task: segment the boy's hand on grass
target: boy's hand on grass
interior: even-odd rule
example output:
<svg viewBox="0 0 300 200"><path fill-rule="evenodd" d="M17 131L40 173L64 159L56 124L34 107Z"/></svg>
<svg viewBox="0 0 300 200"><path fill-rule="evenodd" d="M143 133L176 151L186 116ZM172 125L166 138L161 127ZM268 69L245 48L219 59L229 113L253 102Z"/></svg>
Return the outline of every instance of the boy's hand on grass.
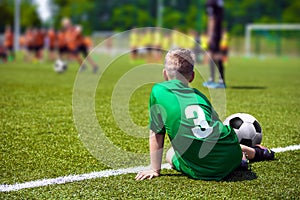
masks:
<svg viewBox="0 0 300 200"><path fill-rule="evenodd" d="M143 171L138 173L135 178L136 180L140 180L149 179L149 180L153 178L157 177L161 174L157 171L153 170L149 170L147 171Z"/></svg>

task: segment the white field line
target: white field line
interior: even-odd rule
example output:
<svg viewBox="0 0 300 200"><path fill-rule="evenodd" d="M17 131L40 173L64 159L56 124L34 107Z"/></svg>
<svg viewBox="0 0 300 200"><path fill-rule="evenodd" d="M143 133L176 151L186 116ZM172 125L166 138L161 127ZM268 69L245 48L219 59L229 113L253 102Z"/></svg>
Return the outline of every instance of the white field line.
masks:
<svg viewBox="0 0 300 200"><path fill-rule="evenodd" d="M28 188L32 188L50 185L62 184L74 182L91 179L107 177L120 175L125 174L136 173L143 170L149 169L149 166L145 167L143 166L139 166L141 167L136 167L123 169L111 170L106 170L98 172L93 172L85 174L73 175L65 176L56 178L48 179L44 179L33 181L22 183L18 183L10 185L5 184L1 185L0 186L0 192L4 192L15 191ZM300 149L300 144L296 145L293 145L285 147L273 148L272 150L277 153L283 152L287 151L298 150ZM168 164L163 164L161 169L170 169L170 165Z"/></svg>
<svg viewBox="0 0 300 200"><path fill-rule="evenodd" d="M74 175L70 175L61 177L48 179L44 179L33 181L22 183L18 183L11 185L3 184L5 185L0 185L0 192L4 192L13 191L29 188L33 188L38 187L50 185L61 184L79 181L91 179L107 177L120 175L124 174L137 173L140 171L147 170L145 169L150 169L150 167L139 166L139 167L128 168L124 169L110 170L106 170L98 172L93 172L85 174ZM170 169L170 165L168 164L163 164L161 169Z"/></svg>
<svg viewBox="0 0 300 200"><path fill-rule="evenodd" d="M299 150L300 148L300 144L296 145L293 145L285 147L283 147L273 148L272 150L277 153L288 151Z"/></svg>

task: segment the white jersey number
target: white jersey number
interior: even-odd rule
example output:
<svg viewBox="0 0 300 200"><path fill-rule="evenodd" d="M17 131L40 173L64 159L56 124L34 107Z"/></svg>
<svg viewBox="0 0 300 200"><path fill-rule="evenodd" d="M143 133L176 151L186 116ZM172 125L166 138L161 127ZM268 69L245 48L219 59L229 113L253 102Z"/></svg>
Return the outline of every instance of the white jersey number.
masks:
<svg viewBox="0 0 300 200"><path fill-rule="evenodd" d="M213 128L209 126L208 122L206 120L204 112L200 106L198 105L190 105L192 106L188 106L185 110L185 114L187 119L193 119L195 127L191 129L195 137L196 136L198 138L205 138L211 134L213 130Z"/></svg>

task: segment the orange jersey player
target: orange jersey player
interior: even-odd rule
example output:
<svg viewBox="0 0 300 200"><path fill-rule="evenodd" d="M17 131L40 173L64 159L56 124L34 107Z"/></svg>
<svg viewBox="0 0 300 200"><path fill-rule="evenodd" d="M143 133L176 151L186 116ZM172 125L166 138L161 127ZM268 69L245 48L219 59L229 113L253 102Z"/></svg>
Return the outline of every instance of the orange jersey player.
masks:
<svg viewBox="0 0 300 200"><path fill-rule="evenodd" d="M4 63L7 62L7 51L3 43L1 41L0 46L0 63Z"/></svg>
<svg viewBox="0 0 300 200"><path fill-rule="evenodd" d="M14 38L14 35L12 31L11 26L7 25L9 26L6 26L4 36L4 47L7 49L8 53L8 59L10 60L14 60L15 56L13 47L14 41L13 42Z"/></svg>
<svg viewBox="0 0 300 200"><path fill-rule="evenodd" d="M30 28L29 27L26 31L25 36L26 46L28 50L29 52L30 50L30 52L34 50L34 37L33 30Z"/></svg>
<svg viewBox="0 0 300 200"><path fill-rule="evenodd" d="M49 42L49 49L50 51L54 51L56 47L57 43L57 36L55 31L52 27L48 32L47 35Z"/></svg>
<svg viewBox="0 0 300 200"><path fill-rule="evenodd" d="M93 47L93 42L91 38L89 37L84 37L84 43L88 48L89 49Z"/></svg>
<svg viewBox="0 0 300 200"><path fill-rule="evenodd" d="M88 49L92 46L92 42L89 38L85 37L81 34L81 31L78 36L78 41L77 39L78 45L78 52L82 54L84 58L88 56Z"/></svg>
<svg viewBox="0 0 300 200"><path fill-rule="evenodd" d="M81 37L82 37L80 33L78 32L74 26L71 25L67 27L65 34L65 38L67 47L70 54L72 56L79 61L78 57L77 59L79 53L78 51L78 47L81 45L82 41Z"/></svg>
<svg viewBox="0 0 300 200"><path fill-rule="evenodd" d="M76 60L79 65L82 66L82 63L83 61L78 52L78 37L79 35L69 18L64 18L62 21L62 27L64 31L64 36L68 53L69 58Z"/></svg>
<svg viewBox="0 0 300 200"><path fill-rule="evenodd" d="M33 54L35 49L34 44L34 38L33 29L31 28L27 28L24 36L25 48L26 51L25 54L24 60L27 61L31 61L32 57Z"/></svg>
<svg viewBox="0 0 300 200"><path fill-rule="evenodd" d="M64 56L68 53L68 50L66 38L66 31L64 30L60 30L57 35L57 41L58 51L60 58Z"/></svg>
<svg viewBox="0 0 300 200"><path fill-rule="evenodd" d="M57 45L58 40L57 35L54 29L52 28L50 28L47 33L48 43L49 46L48 59L53 61L54 59L55 61L55 52Z"/></svg>
<svg viewBox="0 0 300 200"><path fill-rule="evenodd" d="M82 27L78 25L75 27L75 31L76 31L78 35L77 36L77 46L78 44L77 52L82 54L83 56L89 63L93 68L93 72L95 73L97 72L99 67L98 66L94 60L93 60L91 56L88 55L88 52L91 47L92 49L92 40L88 37L84 37L82 33ZM80 69L81 71L85 70L86 66L83 63Z"/></svg>
<svg viewBox="0 0 300 200"><path fill-rule="evenodd" d="M19 40L20 48L23 49L26 47L26 40L25 35L21 35L23 36L20 36Z"/></svg>
<svg viewBox="0 0 300 200"><path fill-rule="evenodd" d="M13 38L14 36L10 26L7 26L4 34L5 39L4 44L4 46L8 49L12 49L13 47Z"/></svg>
<svg viewBox="0 0 300 200"><path fill-rule="evenodd" d="M37 29L35 33L35 41L34 39L35 46L34 44L35 48L35 54L37 59L42 59L42 53L44 45L45 38L45 34L44 30L40 29Z"/></svg>

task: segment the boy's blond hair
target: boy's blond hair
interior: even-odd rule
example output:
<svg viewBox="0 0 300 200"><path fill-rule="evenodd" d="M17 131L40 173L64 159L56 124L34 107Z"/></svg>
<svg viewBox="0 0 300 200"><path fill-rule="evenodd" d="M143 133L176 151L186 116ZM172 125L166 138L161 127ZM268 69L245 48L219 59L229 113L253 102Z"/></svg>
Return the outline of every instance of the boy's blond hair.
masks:
<svg viewBox="0 0 300 200"><path fill-rule="evenodd" d="M174 49L169 51L166 55L165 60L165 69L167 72L170 78L173 79L178 78L184 76L187 80L188 78L189 80L193 73L194 67L194 57L191 51L187 49L177 48L179 49Z"/></svg>

